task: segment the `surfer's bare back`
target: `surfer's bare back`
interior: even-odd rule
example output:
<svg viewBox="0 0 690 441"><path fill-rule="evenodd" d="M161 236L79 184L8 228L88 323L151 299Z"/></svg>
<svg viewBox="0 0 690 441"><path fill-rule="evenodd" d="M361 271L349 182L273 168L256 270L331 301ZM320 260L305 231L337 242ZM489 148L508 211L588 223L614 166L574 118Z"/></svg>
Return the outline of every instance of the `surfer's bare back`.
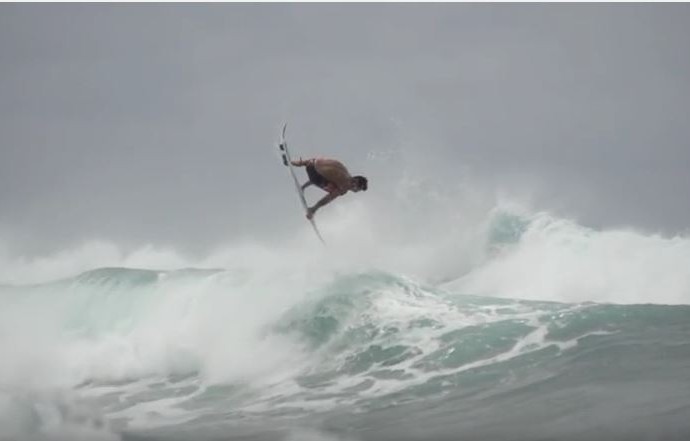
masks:
<svg viewBox="0 0 690 441"><path fill-rule="evenodd" d="M293 166L305 166L309 181L302 185L302 191L311 185L315 185L328 193L312 207L308 208L307 213L307 218L311 219L316 211L323 206L328 204L336 198L347 193L349 191L357 192L362 191L366 191L368 187L368 180L363 176L351 176L345 166L337 160L325 158L315 158L303 160L300 158L291 162Z"/></svg>

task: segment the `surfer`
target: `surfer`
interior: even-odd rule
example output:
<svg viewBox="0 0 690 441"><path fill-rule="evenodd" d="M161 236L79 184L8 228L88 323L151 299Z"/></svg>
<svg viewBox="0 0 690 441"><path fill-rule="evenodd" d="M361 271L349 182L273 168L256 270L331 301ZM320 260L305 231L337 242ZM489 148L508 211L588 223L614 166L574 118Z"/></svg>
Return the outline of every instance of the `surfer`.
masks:
<svg viewBox="0 0 690 441"><path fill-rule="evenodd" d="M362 191L366 191L368 187L368 180L363 176L351 176L345 166L337 160L325 158L315 158L303 160L301 158L291 162L293 166L305 166L309 180L301 186L303 192L309 185L315 185L328 193L312 207L307 209L307 218L311 219L316 211L323 206L328 204L336 198L345 194L349 191L357 192Z"/></svg>

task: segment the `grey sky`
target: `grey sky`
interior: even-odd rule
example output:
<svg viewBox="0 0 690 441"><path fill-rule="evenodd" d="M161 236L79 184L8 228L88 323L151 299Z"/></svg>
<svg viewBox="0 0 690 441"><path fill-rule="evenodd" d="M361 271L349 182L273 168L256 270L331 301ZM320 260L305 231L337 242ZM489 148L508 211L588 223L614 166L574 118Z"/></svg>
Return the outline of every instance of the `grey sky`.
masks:
<svg viewBox="0 0 690 441"><path fill-rule="evenodd" d="M690 221L688 166L690 162L690 6L685 4L494 4L256 4L126 4L0 4L0 235L16 254L45 253L92 238L108 239L129 246L145 243L168 245L199 253L237 237L270 238L289 234L301 221L286 177L271 150L282 120L290 121L290 142L296 153L339 157L355 172L370 177L369 209L393 187L395 175L383 159L398 167L415 167L448 183L471 176L477 185L502 188L533 187L540 208L551 209L600 227L625 225L672 234L686 231Z"/></svg>

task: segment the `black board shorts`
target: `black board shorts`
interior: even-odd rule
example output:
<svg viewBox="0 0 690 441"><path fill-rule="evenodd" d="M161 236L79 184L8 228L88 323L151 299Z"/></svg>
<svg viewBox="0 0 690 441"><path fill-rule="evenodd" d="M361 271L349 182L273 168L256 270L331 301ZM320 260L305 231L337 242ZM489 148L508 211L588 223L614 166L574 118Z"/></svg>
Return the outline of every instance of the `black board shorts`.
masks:
<svg viewBox="0 0 690 441"><path fill-rule="evenodd" d="M306 171L308 176L311 183L323 189L328 185L328 181L322 176L317 172L313 164L311 164L306 166Z"/></svg>

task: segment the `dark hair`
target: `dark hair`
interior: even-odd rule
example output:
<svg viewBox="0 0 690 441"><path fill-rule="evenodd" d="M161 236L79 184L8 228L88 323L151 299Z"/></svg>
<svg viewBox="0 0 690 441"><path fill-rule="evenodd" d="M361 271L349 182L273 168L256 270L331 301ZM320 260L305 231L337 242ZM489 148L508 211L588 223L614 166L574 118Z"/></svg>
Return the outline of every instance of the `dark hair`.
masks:
<svg viewBox="0 0 690 441"><path fill-rule="evenodd" d="M366 191L368 187L368 179L363 176L354 176L353 178L354 180L360 188L364 191Z"/></svg>

